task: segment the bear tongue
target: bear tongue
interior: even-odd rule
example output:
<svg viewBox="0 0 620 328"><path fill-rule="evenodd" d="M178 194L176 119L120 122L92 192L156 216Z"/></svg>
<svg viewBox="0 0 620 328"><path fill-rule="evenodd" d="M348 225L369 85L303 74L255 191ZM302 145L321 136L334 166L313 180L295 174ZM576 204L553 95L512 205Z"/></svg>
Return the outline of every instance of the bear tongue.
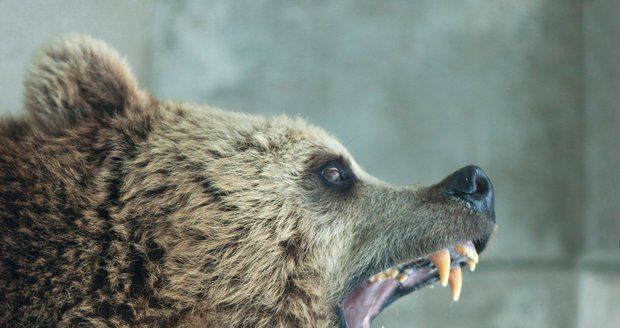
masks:
<svg viewBox="0 0 620 328"><path fill-rule="evenodd" d="M398 276L401 280L387 278L380 281L370 282L372 281L366 281L349 293L346 297L343 303L344 316L349 328L368 328L372 319L386 306L392 301L394 296L399 288L416 286L428 278L433 272L433 268L428 267L421 268L412 272L403 279L403 275Z"/></svg>

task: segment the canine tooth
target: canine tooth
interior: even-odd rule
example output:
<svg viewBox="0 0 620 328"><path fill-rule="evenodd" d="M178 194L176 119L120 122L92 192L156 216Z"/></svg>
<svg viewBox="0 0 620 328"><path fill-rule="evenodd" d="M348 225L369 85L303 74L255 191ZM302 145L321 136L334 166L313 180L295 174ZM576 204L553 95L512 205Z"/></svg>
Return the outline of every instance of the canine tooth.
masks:
<svg viewBox="0 0 620 328"><path fill-rule="evenodd" d="M386 277L391 279L395 279L399 274L399 272L398 270L394 268L391 268L386 271L385 272Z"/></svg>
<svg viewBox="0 0 620 328"><path fill-rule="evenodd" d="M404 283L407 280L408 276L404 274L400 274L396 277L396 281L397 279L400 283Z"/></svg>
<svg viewBox="0 0 620 328"><path fill-rule="evenodd" d="M462 285L462 272L460 267L455 267L450 270L450 275L449 280L451 291L453 301L458 301L460 296Z"/></svg>
<svg viewBox="0 0 620 328"><path fill-rule="evenodd" d="M469 259L468 258L467 263L471 272L475 271L476 266L477 262L473 260Z"/></svg>
<svg viewBox="0 0 620 328"><path fill-rule="evenodd" d="M447 286L450 273L450 263L451 263L449 250L444 249L429 255L429 259L437 268L440 277L440 281L442 286Z"/></svg>

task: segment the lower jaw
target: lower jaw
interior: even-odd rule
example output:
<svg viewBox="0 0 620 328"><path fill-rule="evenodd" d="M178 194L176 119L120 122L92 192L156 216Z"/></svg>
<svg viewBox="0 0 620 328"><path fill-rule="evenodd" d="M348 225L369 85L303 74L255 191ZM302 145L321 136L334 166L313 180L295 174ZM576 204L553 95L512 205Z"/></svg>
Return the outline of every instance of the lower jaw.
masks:
<svg viewBox="0 0 620 328"><path fill-rule="evenodd" d="M341 308L343 320L347 323L343 326L348 328L369 327L372 320L386 307L399 298L405 295L432 284L438 280L438 276L434 269L429 267L420 270L409 275L407 279L402 283L396 280L388 279L378 283L364 282L348 294ZM360 298L368 301L359 303L347 301L353 298ZM370 298L368 295L374 295Z"/></svg>
<svg viewBox="0 0 620 328"><path fill-rule="evenodd" d="M432 284L439 280L441 271L442 283L445 287L449 281L453 294L453 300L458 300L462 281L461 274L461 267L468 263L471 269L475 268L474 257L476 264L478 259L474 246L472 242L467 243L439 251L431 255L426 259L421 259L386 271L375 275L369 279L360 283L346 295L340 309L340 313L343 327L352 328L369 328L372 320L386 307L401 297L422 288Z"/></svg>

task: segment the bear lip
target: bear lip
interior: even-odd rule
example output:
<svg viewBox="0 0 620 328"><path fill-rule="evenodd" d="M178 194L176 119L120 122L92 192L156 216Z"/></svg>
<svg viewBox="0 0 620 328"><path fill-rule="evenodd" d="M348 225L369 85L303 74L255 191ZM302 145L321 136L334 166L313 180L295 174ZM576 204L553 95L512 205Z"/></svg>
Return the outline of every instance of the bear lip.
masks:
<svg viewBox="0 0 620 328"><path fill-rule="evenodd" d="M382 310L401 297L441 280L437 267L426 257L396 266L400 272L407 271L406 280L404 275L388 277L376 282L372 278L363 281L356 285L350 292L346 294L339 309L343 327L350 328L369 328L371 322ZM453 269L460 268L468 264L472 269L471 259L463 255L458 250L460 245L455 245L447 249L450 255L449 267ZM472 245L472 241L465 243Z"/></svg>

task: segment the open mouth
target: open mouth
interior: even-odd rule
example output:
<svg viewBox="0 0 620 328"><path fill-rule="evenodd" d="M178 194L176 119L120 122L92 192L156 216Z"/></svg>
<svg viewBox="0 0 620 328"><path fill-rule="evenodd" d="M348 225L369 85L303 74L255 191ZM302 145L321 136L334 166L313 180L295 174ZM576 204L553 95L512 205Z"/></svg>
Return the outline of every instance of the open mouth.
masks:
<svg viewBox="0 0 620 328"><path fill-rule="evenodd" d="M369 328L372 319L376 316L386 307L399 298L421 288L432 284L439 280L442 286L450 285L453 301L458 301L462 285L462 276L461 267L468 265L470 270L474 271L479 258L473 242L469 241L436 252L428 256L395 266L374 275L358 284L346 295L342 304L341 312L346 328Z"/></svg>
<svg viewBox="0 0 620 328"><path fill-rule="evenodd" d="M477 220L481 225L482 233L474 240L456 244L444 249L439 250L427 256L395 265L382 272L367 272L360 282L356 283L345 295L339 309L341 324L347 328L369 328L372 320L386 307L401 297L438 281L444 286L450 286L453 301L458 301L461 292L462 282L462 275L461 268L467 265L473 272L479 259L477 254L486 248L487 244L497 228L495 224L494 201L493 187L486 173L476 166L470 165L456 171L432 188L439 191L450 200L455 200L464 205L468 210L478 214L470 219Z"/></svg>

